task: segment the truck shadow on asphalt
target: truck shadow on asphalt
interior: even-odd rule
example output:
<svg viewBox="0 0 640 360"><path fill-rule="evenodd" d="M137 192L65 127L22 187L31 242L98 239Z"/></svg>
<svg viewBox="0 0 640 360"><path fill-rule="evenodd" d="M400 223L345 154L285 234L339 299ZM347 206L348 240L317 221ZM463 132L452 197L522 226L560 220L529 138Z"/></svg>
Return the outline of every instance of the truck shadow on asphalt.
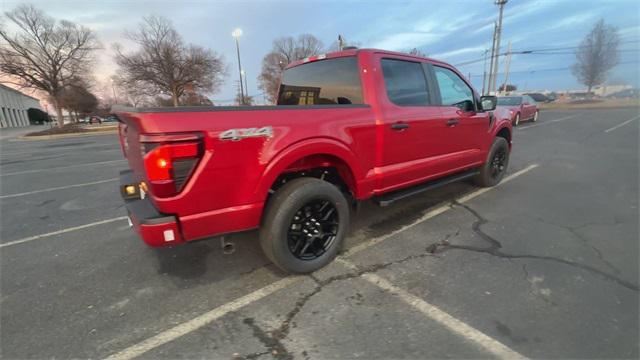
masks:
<svg viewBox="0 0 640 360"><path fill-rule="evenodd" d="M177 288L183 289L205 284L210 284L242 276L265 267L276 276L283 277L287 275L272 264L264 255L260 246L257 231L250 231L224 237L228 241L232 241L236 250L231 254L224 254L219 236L175 247L159 248L146 248L157 261L157 274L168 276ZM379 207L371 201L362 202L353 217L349 233L346 239L342 251L359 244L371 238L383 235L398 229L416 220L428 209L444 202L450 201L476 188L467 181L453 184L398 202L386 207Z"/></svg>

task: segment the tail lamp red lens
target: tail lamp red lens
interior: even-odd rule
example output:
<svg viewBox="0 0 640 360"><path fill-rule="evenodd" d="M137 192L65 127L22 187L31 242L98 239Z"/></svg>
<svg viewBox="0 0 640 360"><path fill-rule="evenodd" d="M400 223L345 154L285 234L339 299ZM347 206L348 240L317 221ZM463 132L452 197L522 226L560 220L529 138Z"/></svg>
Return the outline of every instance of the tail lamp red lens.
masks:
<svg viewBox="0 0 640 360"><path fill-rule="evenodd" d="M177 138L165 135L155 137L147 135L140 138L144 152L144 164L149 188L152 194L159 197L167 197L176 195L181 191L191 174L194 170L202 154L202 142L197 138L187 138L181 137Z"/></svg>

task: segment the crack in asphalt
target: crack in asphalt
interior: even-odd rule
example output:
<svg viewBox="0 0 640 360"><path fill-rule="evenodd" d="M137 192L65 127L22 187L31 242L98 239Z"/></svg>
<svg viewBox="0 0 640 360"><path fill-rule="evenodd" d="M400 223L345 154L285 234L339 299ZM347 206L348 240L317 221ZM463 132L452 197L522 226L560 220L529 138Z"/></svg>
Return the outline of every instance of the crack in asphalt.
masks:
<svg viewBox="0 0 640 360"><path fill-rule="evenodd" d="M596 222L589 222L578 226L572 227L559 224L544 219L540 217L537 217L538 221L554 226L561 228L571 233L575 237L580 240L583 244L593 250L598 258L603 263L617 275L621 275L621 271L610 262L604 258L602 251L592 244L578 232L578 230L586 227L601 224ZM616 226L621 223L616 219L614 219L614 223L606 225Z"/></svg>
<svg viewBox="0 0 640 360"><path fill-rule="evenodd" d="M318 294L327 286L335 282L357 278L368 273L373 273L391 266L426 257L441 258L437 255L448 250L463 250L486 254L505 259L511 262L517 259L531 259L555 262L587 271L600 276L607 280L634 291L639 291L638 286L616 276L587 265L565 259L549 256L522 254L509 254L502 251L502 244L497 240L483 231L482 226L490 222L472 208L454 200L451 204L464 208L476 218L472 225L472 231L487 243L489 247L482 247L451 244L449 240L453 237L457 237L460 233L460 229L446 235L441 239L426 246L424 252L411 255L397 260L365 266L360 266L354 271L334 276L321 280L312 274L307 276L317 284L312 290L298 297L292 309L286 315L276 330L266 331L259 327L253 318L247 318L242 321L252 329L254 337L260 341L268 351L241 356L238 358L252 359L269 354L275 359L290 360L294 359L294 355L286 348L282 341L287 338L292 327L296 326L294 319L302 310L312 297ZM599 250L587 243L585 239L575 232L580 228L592 225L592 222L580 226L567 229L596 252L601 260L618 274L618 270L606 261ZM534 280L530 279L526 264L522 264L525 280L534 286ZM534 295L551 305L558 305L541 294L536 293ZM536 292L531 288L530 293Z"/></svg>
<svg viewBox="0 0 640 360"><path fill-rule="evenodd" d="M280 339L272 334L271 335L266 332L256 324L254 318L246 318L242 321L251 328L253 332L253 336L259 340L269 351L242 356L241 358L248 359L254 359L266 354L270 354L277 359L293 359L293 355L289 354L285 346L281 343Z"/></svg>
<svg viewBox="0 0 640 360"><path fill-rule="evenodd" d="M311 298L318 294L327 286L335 282L347 280L360 277L365 274L369 273L373 273L391 266L413 260L428 257L433 257L438 258L434 253L435 249L428 246L424 252L407 256L398 260L366 266L360 267L355 271L333 276L323 280L319 279L314 274L306 275L316 283L314 289L304 294L297 299L292 309L286 314L284 319L277 328L269 332L262 330L255 322L253 318L246 318L243 322L253 329L253 336L260 341L268 350L267 352L253 354L242 356L239 358L250 359L267 354L271 354L275 359L282 360L291 360L294 358L281 341L288 337L292 326L295 327L294 319L301 311ZM454 233L445 235L443 239L440 240L436 243L448 243L448 239L459 234L459 230Z"/></svg>
<svg viewBox="0 0 640 360"><path fill-rule="evenodd" d="M550 256L521 254L509 254L501 251L502 245L499 241L495 239L483 231L481 227L489 222L488 220L483 217L475 210L465 204L453 201L454 206L458 206L464 208L476 218L472 226L473 232L490 245L488 247L484 247L461 245L457 245L446 243L436 243L434 253L445 251L449 249L454 249L485 253L497 257L507 259L531 259L549 261L566 265L587 271L600 276L608 280L633 291L639 291L638 285L625 280L619 277L600 270L591 266L565 259Z"/></svg>

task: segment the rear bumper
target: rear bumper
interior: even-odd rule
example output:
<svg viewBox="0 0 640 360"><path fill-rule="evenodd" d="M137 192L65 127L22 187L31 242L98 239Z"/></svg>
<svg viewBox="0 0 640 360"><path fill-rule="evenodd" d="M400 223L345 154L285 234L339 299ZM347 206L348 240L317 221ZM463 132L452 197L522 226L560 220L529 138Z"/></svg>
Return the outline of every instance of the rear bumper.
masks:
<svg viewBox="0 0 640 360"><path fill-rule="evenodd" d="M129 218L135 230L147 245L155 247L176 245L184 242L176 216L163 214L159 212L148 198L142 199L128 199L124 199ZM120 183L121 187L127 185L138 183L134 178L131 170L120 171Z"/></svg>
<svg viewBox="0 0 640 360"><path fill-rule="evenodd" d="M124 202L133 227L147 245L155 247L178 245L190 241L204 238L254 229L259 225L264 203L259 203L229 207L180 217L159 212L149 198L142 199L138 198L128 199L123 195ZM131 170L120 171L120 187L140 183Z"/></svg>

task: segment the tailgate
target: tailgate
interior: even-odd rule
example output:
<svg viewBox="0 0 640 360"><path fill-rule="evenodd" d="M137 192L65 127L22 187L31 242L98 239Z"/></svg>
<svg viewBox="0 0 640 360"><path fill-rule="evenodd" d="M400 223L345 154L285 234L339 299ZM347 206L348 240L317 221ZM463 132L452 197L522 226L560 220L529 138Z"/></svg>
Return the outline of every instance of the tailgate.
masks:
<svg viewBox="0 0 640 360"><path fill-rule="evenodd" d="M138 181L146 180L143 161L143 151L140 142L140 128L138 122L129 114L125 114L119 113L118 117L120 121L119 130L119 134L122 150L125 157L128 162L130 168L133 172L134 178Z"/></svg>

